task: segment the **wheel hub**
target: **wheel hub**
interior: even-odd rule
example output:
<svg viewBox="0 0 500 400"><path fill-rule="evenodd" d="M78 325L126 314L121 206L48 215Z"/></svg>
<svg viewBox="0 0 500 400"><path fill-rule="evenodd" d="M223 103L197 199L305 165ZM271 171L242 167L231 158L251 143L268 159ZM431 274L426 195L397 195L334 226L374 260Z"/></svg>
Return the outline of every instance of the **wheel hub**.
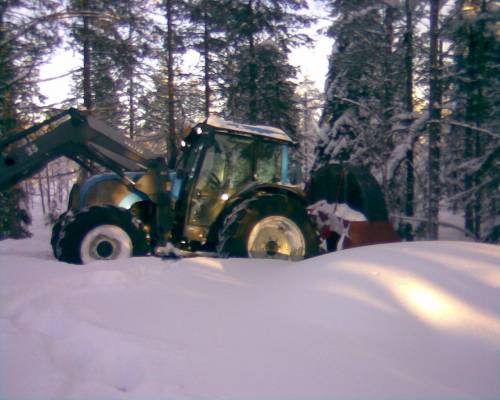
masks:
<svg viewBox="0 0 500 400"><path fill-rule="evenodd" d="M293 260L304 259L306 250L305 240L301 230L293 221L283 216L271 216L263 219L256 224L250 232L247 244L247 250L249 257L256 258L267 258Z"/></svg>
<svg viewBox="0 0 500 400"><path fill-rule="evenodd" d="M116 258L115 255L119 252L119 248L120 244L116 239L103 235L99 235L95 237L90 246L90 253L93 258L97 260L102 259L111 259Z"/></svg>
<svg viewBox="0 0 500 400"><path fill-rule="evenodd" d="M112 225L100 225L88 232L83 239L80 250L81 262L85 264L98 260L106 260L131 257L133 248L131 240L127 233L120 227Z"/></svg>
<svg viewBox="0 0 500 400"><path fill-rule="evenodd" d="M109 258L113 253L114 247L112 243L107 240L103 240L97 244L96 249L97 256L100 258Z"/></svg>
<svg viewBox="0 0 500 400"><path fill-rule="evenodd" d="M279 248L279 244L275 241L274 240L270 240L270 241L266 243L266 254L270 256L275 256L278 252Z"/></svg>

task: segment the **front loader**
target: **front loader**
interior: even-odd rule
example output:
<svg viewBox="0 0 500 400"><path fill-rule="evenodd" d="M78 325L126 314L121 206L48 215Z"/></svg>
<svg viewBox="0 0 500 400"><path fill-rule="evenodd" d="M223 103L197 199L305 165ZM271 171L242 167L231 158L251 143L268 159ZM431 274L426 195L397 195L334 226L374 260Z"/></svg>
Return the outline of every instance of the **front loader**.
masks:
<svg viewBox="0 0 500 400"><path fill-rule="evenodd" d="M94 175L73 187L66 211L53 226L51 242L55 258L70 263L79 263L143 255L168 253L172 246L190 254L209 253L221 256L288 259L297 260L320 254L320 243L324 250L380 242L393 241L397 239L388 221L383 196L374 179L362 168L334 165L326 166L309 179L305 191L302 182L294 182L290 173L290 153L295 144L285 132L277 128L239 124L212 117L194 127L182 143L183 148L175 170L168 170L164 158L140 148L117 131L92 116L71 108L0 143L0 190L4 190L37 172L53 159L64 155L86 168L94 161L112 172ZM347 214L338 214L347 207Z"/></svg>

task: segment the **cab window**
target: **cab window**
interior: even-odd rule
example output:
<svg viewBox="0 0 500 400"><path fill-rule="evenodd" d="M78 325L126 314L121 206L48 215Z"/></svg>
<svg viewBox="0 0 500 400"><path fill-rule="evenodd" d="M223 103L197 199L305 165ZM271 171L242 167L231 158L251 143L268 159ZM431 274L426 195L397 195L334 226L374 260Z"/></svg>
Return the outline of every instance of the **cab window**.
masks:
<svg viewBox="0 0 500 400"><path fill-rule="evenodd" d="M256 145L256 166L255 177L258 182L265 183L274 183L279 181L281 176L281 151L280 145L269 142L258 142Z"/></svg>
<svg viewBox="0 0 500 400"><path fill-rule="evenodd" d="M219 145L220 145L225 156L225 172L226 170L225 188L228 194L232 194L238 190L243 186L253 180L253 142L247 139L220 135L216 138Z"/></svg>

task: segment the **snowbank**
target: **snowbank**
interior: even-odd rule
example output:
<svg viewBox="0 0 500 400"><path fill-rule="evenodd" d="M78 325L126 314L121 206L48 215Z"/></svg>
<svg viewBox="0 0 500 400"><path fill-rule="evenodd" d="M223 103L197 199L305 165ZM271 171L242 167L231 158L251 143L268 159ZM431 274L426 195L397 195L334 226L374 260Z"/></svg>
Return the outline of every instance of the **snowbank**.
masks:
<svg viewBox="0 0 500 400"><path fill-rule="evenodd" d="M500 398L500 247L460 242L429 242L368 246L297 262L196 258L169 262L156 258L142 258L77 266L56 262L50 254L47 233L43 228L32 239L0 242L0 398L81 399L216 398L483 399Z"/></svg>

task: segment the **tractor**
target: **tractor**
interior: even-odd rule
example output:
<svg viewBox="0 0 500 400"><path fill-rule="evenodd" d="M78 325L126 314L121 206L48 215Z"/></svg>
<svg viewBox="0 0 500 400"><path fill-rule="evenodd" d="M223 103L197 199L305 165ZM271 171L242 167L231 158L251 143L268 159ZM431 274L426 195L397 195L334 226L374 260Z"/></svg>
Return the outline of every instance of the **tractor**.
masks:
<svg viewBox="0 0 500 400"><path fill-rule="evenodd" d="M116 130L89 114L75 109L69 109L0 142L0 190L4 190L39 171L47 162L64 155L90 170L96 163L111 172L93 174L87 179L74 185L69 196L67 211L59 217L52 229L51 243L54 255L60 261L76 264L135 256L180 254L185 255L208 254L224 257L244 257L300 260L327 251L337 249L341 237L345 247L398 240L388 220L382 192L374 179L364 168L338 164L326 165L303 183L299 178L290 153L297 144L281 129L230 122L217 117L210 117L194 127L182 142L182 150L174 169L169 169L163 157L145 150ZM336 216L337 206L347 207L363 217L356 221ZM325 212L325 205L330 205L330 212ZM341 223L341 230L332 221ZM351 244L346 246L342 236Z"/></svg>

